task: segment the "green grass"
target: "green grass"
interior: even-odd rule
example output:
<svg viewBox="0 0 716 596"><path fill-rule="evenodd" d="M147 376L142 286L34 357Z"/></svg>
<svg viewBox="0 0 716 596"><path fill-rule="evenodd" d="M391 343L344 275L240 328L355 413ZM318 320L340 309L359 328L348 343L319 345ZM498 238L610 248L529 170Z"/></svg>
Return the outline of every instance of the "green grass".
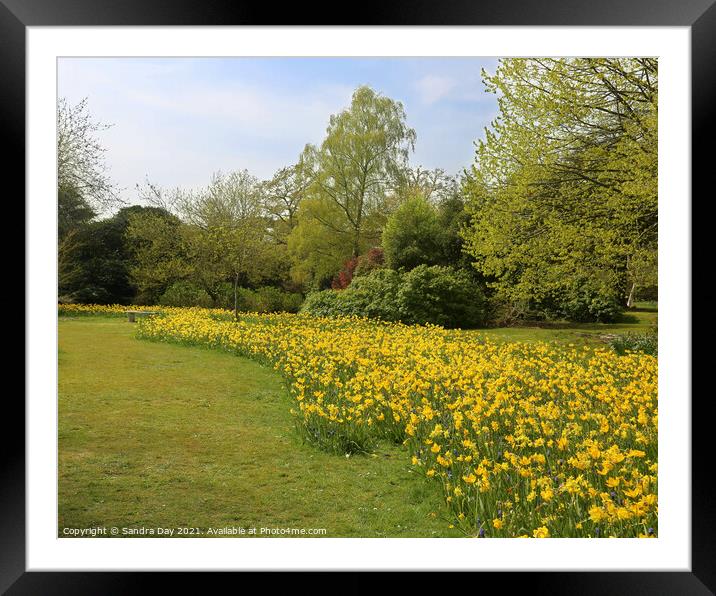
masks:
<svg viewBox="0 0 716 596"><path fill-rule="evenodd" d="M496 341L552 341L562 343L587 344L593 346L606 345L606 337L610 335L623 335L627 333L642 333L647 331L658 321L657 304L653 303L637 303L636 308L624 314L619 322L609 324L599 323L545 323L539 326L533 325L477 330L466 332L485 335Z"/></svg>
<svg viewBox="0 0 716 596"><path fill-rule="evenodd" d="M406 452L394 445L382 445L375 455L346 457L327 454L301 442L289 411L291 403L278 374L251 361L217 351L134 340L134 326L119 318L90 317L59 320L59 487L58 535L63 536L63 528L113 527L178 528L266 527L325 528L327 537L359 537L456 536L441 516L446 515L440 488L411 471Z"/></svg>
<svg viewBox="0 0 716 596"><path fill-rule="evenodd" d="M301 442L289 411L292 404L278 374L251 361L218 351L134 340L134 326L123 317L60 317L58 354L59 372L59 518L58 536L66 528L110 527L180 528L264 527L325 528L328 537L456 536L458 531L448 528L444 503L439 487L412 472L404 449L384 443L373 456L344 457L328 454ZM657 319L656 303L640 304L615 324L558 324L466 331L486 335L498 341L556 341L562 343L605 345L603 336L646 331Z"/></svg>

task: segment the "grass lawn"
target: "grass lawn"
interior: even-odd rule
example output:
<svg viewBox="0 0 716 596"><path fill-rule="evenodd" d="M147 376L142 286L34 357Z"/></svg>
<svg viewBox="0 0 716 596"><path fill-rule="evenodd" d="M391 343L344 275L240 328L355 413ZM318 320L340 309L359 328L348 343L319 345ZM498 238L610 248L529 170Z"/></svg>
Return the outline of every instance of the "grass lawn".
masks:
<svg viewBox="0 0 716 596"><path fill-rule="evenodd" d="M59 487L58 535L63 536L63 528L111 527L180 528L266 527L325 528L327 537L459 536L447 526L440 488L410 471L407 453L397 446L383 445L374 456L345 457L326 454L301 442L293 426L289 398L277 373L248 360L216 351L134 340L134 326L122 318L85 317L59 319Z"/></svg>
<svg viewBox="0 0 716 596"><path fill-rule="evenodd" d="M466 333L476 333L489 336L492 340L519 341L554 341L562 343L588 344L594 346L606 344L601 336L612 335L620 335L628 333L643 333L647 331L656 323L658 315L656 303L637 303L636 308L624 314L619 322L609 324L597 323L547 323L542 326L521 326L469 331Z"/></svg>

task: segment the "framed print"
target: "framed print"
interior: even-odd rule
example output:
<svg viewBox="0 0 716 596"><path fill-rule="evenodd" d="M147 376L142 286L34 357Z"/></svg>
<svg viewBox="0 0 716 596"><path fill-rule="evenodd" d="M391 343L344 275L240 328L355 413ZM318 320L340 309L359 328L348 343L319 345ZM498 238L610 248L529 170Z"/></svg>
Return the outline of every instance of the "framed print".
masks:
<svg viewBox="0 0 716 596"><path fill-rule="evenodd" d="M250 5L81 2L0 1L5 136L13 148L6 160L26 199L26 405L12 402L8 419L25 419L25 444L5 436L2 589L11 593L118 593L138 584L136 572L162 571L161 582L202 583L201 571L481 571L478 581L505 582L501 572L550 593L715 593L712 492L707 481L709 400L692 392L692 188L711 171L696 141L712 138L716 12L710 0L654 3L519 2L367 5L351 24L301 6L276 15L269 7Z"/></svg>

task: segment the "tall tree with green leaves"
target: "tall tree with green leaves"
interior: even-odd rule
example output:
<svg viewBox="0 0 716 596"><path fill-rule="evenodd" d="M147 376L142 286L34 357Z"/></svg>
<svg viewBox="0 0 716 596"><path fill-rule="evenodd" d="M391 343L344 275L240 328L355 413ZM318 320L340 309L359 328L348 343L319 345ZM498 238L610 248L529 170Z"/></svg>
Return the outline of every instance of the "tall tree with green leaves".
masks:
<svg viewBox="0 0 716 596"><path fill-rule="evenodd" d="M627 269L630 259L646 251L657 251L657 124L658 78L657 59L646 58L539 59L502 59L494 76L482 72L488 90L497 93L500 113L477 146L476 160L464 183L472 223L465 233L466 247L479 271L490 278L497 293L507 299L537 303L616 300L625 305L629 294ZM597 304L584 307L596 311L601 307Z"/></svg>
<svg viewBox="0 0 716 596"><path fill-rule="evenodd" d="M365 85L354 91L350 106L341 112L330 117L326 136L320 146L307 145L301 158L312 182L298 211L298 224L292 233L289 243L295 263L311 276L325 272L335 273L348 257L356 257L378 242L383 224L390 208L390 198L401 175L407 166L409 153L413 150L416 137L415 131L407 125L405 112L402 104L378 93Z"/></svg>

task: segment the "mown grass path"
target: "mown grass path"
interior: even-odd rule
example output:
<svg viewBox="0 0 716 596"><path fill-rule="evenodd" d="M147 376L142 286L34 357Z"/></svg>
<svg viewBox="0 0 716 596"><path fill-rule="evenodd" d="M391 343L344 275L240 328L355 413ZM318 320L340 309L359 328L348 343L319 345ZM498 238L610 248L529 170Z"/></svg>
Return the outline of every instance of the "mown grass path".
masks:
<svg viewBox="0 0 716 596"><path fill-rule="evenodd" d="M444 509L439 488L411 471L405 450L384 444L374 456L343 457L327 454L300 442L289 411L291 403L278 374L251 361L217 351L134 340L134 326L121 319L88 317L59 319L59 487L58 536L65 527L199 528L252 527L325 528L329 537L456 536L443 519Z"/></svg>

